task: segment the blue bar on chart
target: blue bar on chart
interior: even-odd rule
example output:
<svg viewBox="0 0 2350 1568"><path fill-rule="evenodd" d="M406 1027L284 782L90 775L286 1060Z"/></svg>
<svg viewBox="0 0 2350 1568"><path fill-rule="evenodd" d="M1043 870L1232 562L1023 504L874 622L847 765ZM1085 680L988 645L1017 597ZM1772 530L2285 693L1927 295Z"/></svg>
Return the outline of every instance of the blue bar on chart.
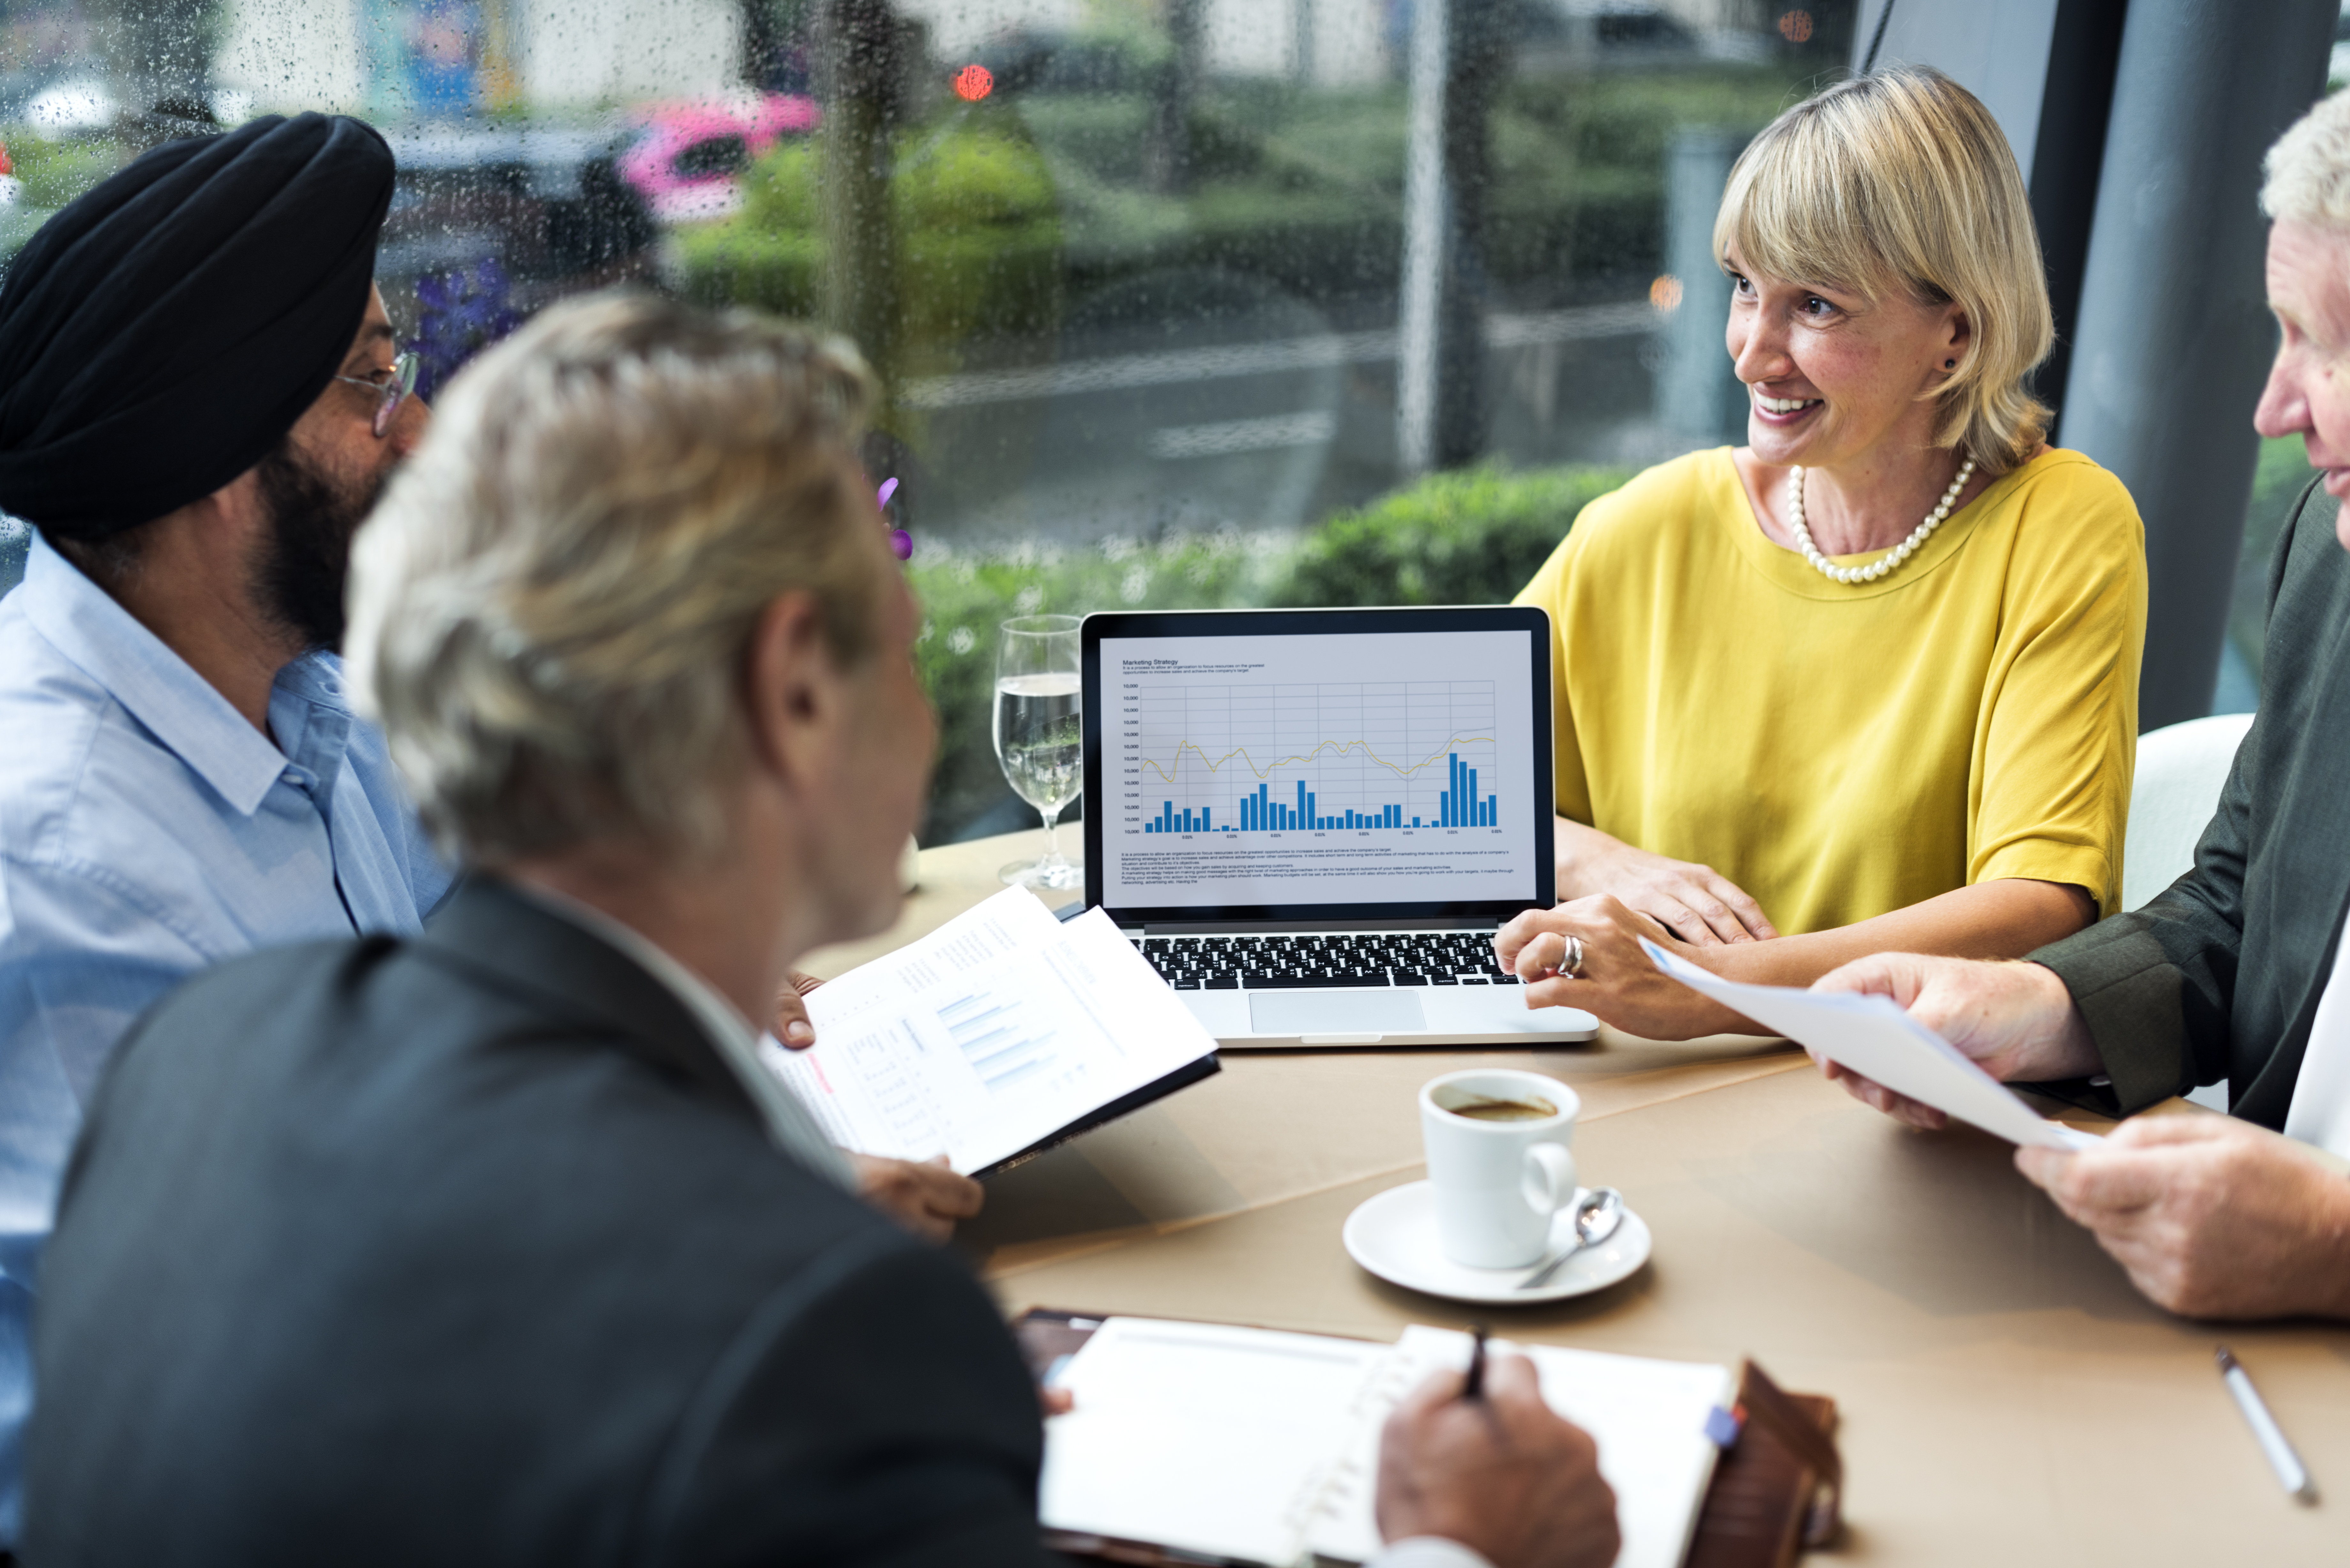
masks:
<svg viewBox="0 0 2350 1568"><path fill-rule="evenodd" d="M1292 801L1274 801L1267 784L1261 783L1236 801L1231 818L1220 827L1212 823L1211 807L1176 809L1171 800L1163 801L1157 815L1142 823L1143 834L1169 834L1316 831L1371 831L1499 826L1498 794L1479 794L1479 769L1463 764L1456 753L1448 756L1448 788L1440 794L1438 811L1433 820L1416 814L1407 820L1403 805L1392 803L1368 807L1322 809L1315 792L1297 780Z"/></svg>
<svg viewBox="0 0 2350 1568"><path fill-rule="evenodd" d="M1499 826L1498 794L1481 796L1478 792L1478 770L1462 764L1457 753L1448 757L1448 788L1440 794L1437 826L1445 827L1495 826ZM1416 817L1413 826L1420 825Z"/></svg>

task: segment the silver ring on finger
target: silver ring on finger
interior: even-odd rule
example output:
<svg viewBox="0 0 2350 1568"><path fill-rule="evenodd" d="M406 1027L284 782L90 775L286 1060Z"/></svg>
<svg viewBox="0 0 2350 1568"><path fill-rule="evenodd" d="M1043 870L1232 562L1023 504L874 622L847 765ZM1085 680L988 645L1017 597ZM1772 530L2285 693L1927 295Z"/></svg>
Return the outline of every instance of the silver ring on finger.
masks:
<svg viewBox="0 0 2350 1568"><path fill-rule="evenodd" d="M1579 937L1568 936L1564 959L1559 971L1570 979L1583 979L1583 966L1585 955L1584 944Z"/></svg>

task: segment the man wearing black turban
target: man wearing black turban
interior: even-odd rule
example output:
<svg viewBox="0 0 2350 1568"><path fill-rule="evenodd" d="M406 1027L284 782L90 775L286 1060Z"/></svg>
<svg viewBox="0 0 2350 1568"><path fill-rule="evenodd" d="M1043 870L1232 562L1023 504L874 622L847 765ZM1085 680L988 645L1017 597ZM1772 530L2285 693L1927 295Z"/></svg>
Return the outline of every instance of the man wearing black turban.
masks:
<svg viewBox="0 0 2350 1568"><path fill-rule="evenodd" d="M351 535L426 421L372 278L378 234L393 190L393 160L381 136L357 120L308 114L157 148L61 211L23 248L0 286L0 506L36 525L25 579L0 607L0 1551L16 1538L19 1438L32 1394L26 1331L36 1262L82 1104L116 1038L144 1006L192 971L256 946L369 931L414 933L450 880L415 827L378 733L348 711L335 655Z"/></svg>

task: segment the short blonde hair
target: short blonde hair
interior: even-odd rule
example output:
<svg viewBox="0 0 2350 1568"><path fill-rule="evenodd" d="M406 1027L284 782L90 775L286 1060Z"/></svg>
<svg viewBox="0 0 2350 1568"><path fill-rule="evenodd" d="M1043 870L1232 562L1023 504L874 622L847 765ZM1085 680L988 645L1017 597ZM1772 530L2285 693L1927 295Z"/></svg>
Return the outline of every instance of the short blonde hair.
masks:
<svg viewBox="0 0 2350 1568"><path fill-rule="evenodd" d="M1897 289L1927 306L1956 302L1965 312L1973 338L1960 365L1932 395L1939 406L1933 441L1965 452L1993 476L2026 461L2044 439L2049 412L2023 385L2053 345L2053 319L2039 245L2022 179L2004 135L1980 99L1937 70L1906 66L1842 81L1781 114L1743 152L1731 170L1712 235L1717 259L1734 243L1749 266L1779 275L1848 289L1874 301Z"/></svg>
<svg viewBox="0 0 2350 1568"><path fill-rule="evenodd" d="M2263 163L2264 182L2259 197L2262 211L2270 217L2339 231L2350 231L2350 88L2326 96L2285 131L2266 153Z"/></svg>
<svg viewBox="0 0 2350 1568"><path fill-rule="evenodd" d="M873 648L888 546L854 452L870 400L869 372L847 343L741 311L712 315L638 294L574 300L552 308L460 375L354 546L349 642L352 685L383 723L392 753L438 843L461 858L492 865L601 838L628 838L708 855L722 844L721 791L746 756L741 692L750 640L767 605L794 588L816 598L831 654L847 666Z"/></svg>

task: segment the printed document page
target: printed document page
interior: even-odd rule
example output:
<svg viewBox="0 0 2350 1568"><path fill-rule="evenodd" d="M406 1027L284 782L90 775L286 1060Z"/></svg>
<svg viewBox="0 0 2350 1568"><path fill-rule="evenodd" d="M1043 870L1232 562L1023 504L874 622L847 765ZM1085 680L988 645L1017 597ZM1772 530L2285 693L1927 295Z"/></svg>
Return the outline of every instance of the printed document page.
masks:
<svg viewBox="0 0 2350 1568"><path fill-rule="evenodd" d="M958 1172L982 1171L1029 1148L1100 1108L1213 1053L1216 1044L1099 908L1064 925L1026 891L1010 888L916 942L820 986L806 998L818 1044L805 1051L787 1051L771 1039L761 1042L761 1058L799 1095L837 1146L856 1152L919 1160L943 1154Z"/></svg>
<svg viewBox="0 0 2350 1568"><path fill-rule="evenodd" d="M2043 1117L1942 1037L1914 1020L1889 997L1747 984L1722 980L1643 939L1642 947L1664 973L1795 1042L1894 1091L2018 1144L2069 1149L2095 1147L2096 1137Z"/></svg>
<svg viewBox="0 0 2350 1568"><path fill-rule="evenodd" d="M1677 1568L1686 1553L1719 1451L1706 1431L1710 1413L1732 1404L1735 1380L1727 1366L1496 1343L1494 1347L1526 1355L1535 1363L1546 1404L1595 1437L1602 1473L1615 1491L1623 1544L1615 1568ZM1364 1413L1310 1538L1320 1556L1360 1563L1376 1554L1381 1544L1374 1519L1378 1442L1388 1409L1434 1369L1466 1368L1471 1338L1457 1332L1416 1325L1407 1328L1377 1382L1378 1407Z"/></svg>
<svg viewBox="0 0 2350 1568"><path fill-rule="evenodd" d="M1201 1555L1284 1567L1303 1558L1308 1529L1333 1462L1348 1449L1350 1432L1374 1409L1364 1395L1394 1353L1384 1344L1207 1324L1111 1317L1072 1358L1054 1385L1073 1394L1074 1410L1048 1420L1039 1515L1049 1529L1145 1542Z"/></svg>

